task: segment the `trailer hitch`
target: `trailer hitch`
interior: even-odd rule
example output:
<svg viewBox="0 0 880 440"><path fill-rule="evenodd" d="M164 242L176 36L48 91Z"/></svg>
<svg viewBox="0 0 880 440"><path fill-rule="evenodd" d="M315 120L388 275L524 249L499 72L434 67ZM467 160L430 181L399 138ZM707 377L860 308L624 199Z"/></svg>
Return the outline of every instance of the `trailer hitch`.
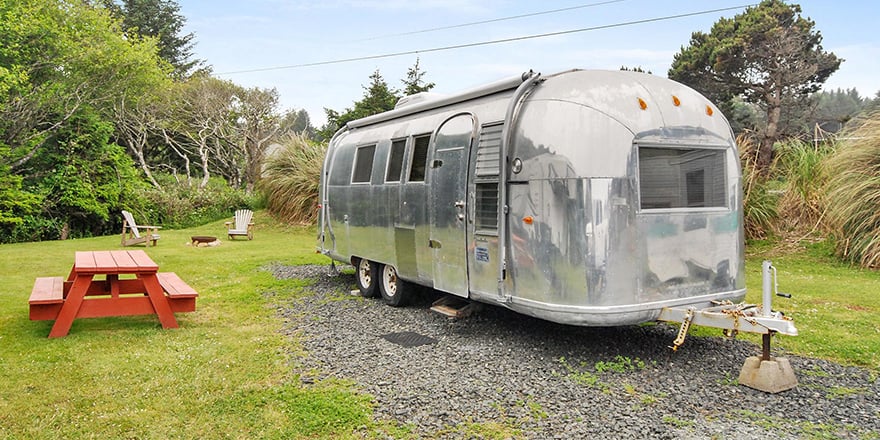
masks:
<svg viewBox="0 0 880 440"><path fill-rule="evenodd" d="M792 295L784 293L779 293L776 287L776 270L769 261L765 261L762 269L763 295L763 304L759 305L742 303L734 304L729 301L713 302L711 307L697 309L696 307L666 307L661 310L658 320L662 321L680 323L678 334L670 347L674 352L682 345L692 324L701 326L719 328L723 330L726 336L733 337L740 332L763 334L763 358L769 358L769 345L771 334L779 333L795 337L798 333L792 320L778 311L773 311L771 302L773 294L787 298Z"/></svg>

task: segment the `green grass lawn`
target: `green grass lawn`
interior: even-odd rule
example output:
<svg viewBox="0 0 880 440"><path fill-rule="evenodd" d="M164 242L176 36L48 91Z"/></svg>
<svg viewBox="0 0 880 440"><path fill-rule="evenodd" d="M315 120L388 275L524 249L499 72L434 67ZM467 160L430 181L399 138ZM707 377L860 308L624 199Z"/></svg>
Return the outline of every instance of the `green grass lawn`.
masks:
<svg viewBox="0 0 880 440"><path fill-rule="evenodd" d="M371 406L369 397L355 394L349 385L329 382L305 387L290 372L291 352L297 352L279 331L282 324L269 306L266 291L278 296L299 294L297 281L277 281L260 267L274 261L286 264L329 263L326 258L315 254L314 228L288 228L257 212L255 240L226 241L223 221L187 230L163 230L158 246L145 249L162 271L174 271L200 293L195 313L177 313L179 329L163 330L154 316L75 320L67 338L46 339L53 321L29 321L27 299L36 276L67 276L76 250L120 249L119 236L52 242L0 245L0 372L0 438L267 438L324 437L350 432L370 422ZM186 245L191 235L217 235L224 241L219 247L195 248Z"/></svg>
<svg viewBox="0 0 880 440"><path fill-rule="evenodd" d="M748 249L747 268L747 301L757 303L761 302L761 261L769 258L777 269L779 291L792 294L792 299L775 297L773 305L775 310L781 310L794 319L800 335L796 337L780 336L774 339L774 344L796 354L831 359L841 363L860 366L880 371L880 271L860 269L838 262L830 256L832 250L825 242L806 246L805 250L793 253L781 254L762 243L752 243Z"/></svg>
<svg viewBox="0 0 880 440"><path fill-rule="evenodd" d="M327 259L314 253L315 228L292 228L277 223L261 212L256 213L256 240L226 241L222 221L186 230L163 230L159 246L145 249L164 271L174 271L200 293L196 312L177 314L179 329L163 330L154 316L75 320L67 338L46 339L53 321L29 321L27 299L36 276L65 276L71 268L74 251L120 249L118 236L53 242L0 245L0 372L0 438L340 438L407 433L404 428L374 425L370 397L357 393L351 384L326 380L305 387L291 371L302 351L280 331L284 324L271 305L301 294L301 282L294 280L278 281L260 268L275 261L285 264L329 263ZM801 336L776 338L774 345L795 353L837 360L844 363L878 368L880 347L880 272L854 269L829 260L821 246L815 246L806 252L771 257L779 270L781 289L795 295L791 300L777 299L775 305L794 318ZM764 249L753 249L747 264L749 301L760 302L760 264ZM191 235L218 235L224 240L222 246L203 248L185 246Z"/></svg>

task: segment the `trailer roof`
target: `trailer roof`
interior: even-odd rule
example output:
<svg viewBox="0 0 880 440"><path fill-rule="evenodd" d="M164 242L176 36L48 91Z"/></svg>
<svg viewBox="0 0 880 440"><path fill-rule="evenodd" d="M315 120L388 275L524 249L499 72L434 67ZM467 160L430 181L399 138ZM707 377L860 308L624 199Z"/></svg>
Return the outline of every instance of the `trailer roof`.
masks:
<svg viewBox="0 0 880 440"><path fill-rule="evenodd" d="M514 89L529 77L532 72L531 71L516 76L501 80L451 95L419 102L385 112L348 122L345 127L352 129L366 126L390 120L432 109L454 104L507 90Z"/></svg>

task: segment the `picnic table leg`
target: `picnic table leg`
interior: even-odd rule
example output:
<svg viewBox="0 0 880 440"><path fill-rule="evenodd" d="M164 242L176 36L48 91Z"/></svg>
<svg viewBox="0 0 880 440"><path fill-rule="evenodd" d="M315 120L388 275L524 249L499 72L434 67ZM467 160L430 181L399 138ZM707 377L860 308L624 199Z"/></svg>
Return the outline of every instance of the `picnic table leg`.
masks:
<svg viewBox="0 0 880 440"><path fill-rule="evenodd" d="M113 299L119 299L119 293L120 289L119 284L119 276L115 274L107 274L107 282L109 285L109 289L110 294Z"/></svg>
<svg viewBox="0 0 880 440"><path fill-rule="evenodd" d="M155 273L149 274L138 275L142 282L163 328L178 328L178 324L168 301Z"/></svg>
<svg viewBox="0 0 880 440"><path fill-rule="evenodd" d="M66 336L69 332L71 326L78 313L84 298L93 279L93 275L78 275L73 278L73 283L49 334L49 338L54 338Z"/></svg>

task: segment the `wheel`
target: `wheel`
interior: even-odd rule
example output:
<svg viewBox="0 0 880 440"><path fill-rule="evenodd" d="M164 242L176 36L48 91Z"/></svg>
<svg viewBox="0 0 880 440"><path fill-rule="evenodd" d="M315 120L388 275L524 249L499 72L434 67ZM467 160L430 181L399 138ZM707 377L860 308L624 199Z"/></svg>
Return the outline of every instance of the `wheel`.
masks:
<svg viewBox="0 0 880 440"><path fill-rule="evenodd" d="M379 268L377 263L364 259L359 259L356 265L356 272L355 274L357 285L363 297L370 298L377 296L377 281L379 273Z"/></svg>
<svg viewBox="0 0 880 440"><path fill-rule="evenodd" d="M392 265L383 265L381 268L381 276L379 282L380 291L383 301L390 306L397 307L405 305L408 300L412 290L412 285L403 280L398 277L396 270Z"/></svg>

